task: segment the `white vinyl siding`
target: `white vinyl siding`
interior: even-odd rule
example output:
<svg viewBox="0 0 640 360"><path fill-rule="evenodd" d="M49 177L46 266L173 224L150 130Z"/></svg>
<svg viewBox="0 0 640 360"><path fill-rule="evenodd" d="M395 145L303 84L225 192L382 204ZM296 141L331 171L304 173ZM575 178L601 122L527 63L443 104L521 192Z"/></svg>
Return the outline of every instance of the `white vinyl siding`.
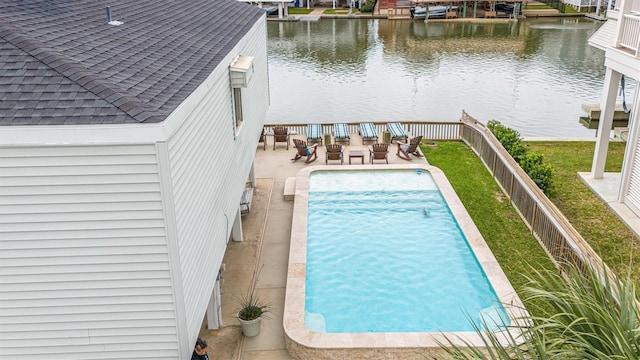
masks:
<svg viewBox="0 0 640 360"><path fill-rule="evenodd" d="M630 174L628 191L624 200L634 212L640 216L640 139L636 139L635 144L635 149L633 158L633 162L631 166L631 170Z"/></svg>
<svg viewBox="0 0 640 360"><path fill-rule="evenodd" d="M200 90L207 89L199 99L191 98L186 100L184 106L189 106L189 102L194 103L184 119L170 119L184 122L167 141L171 175L185 309L185 320L191 343L195 341L201 326L217 273L221 263L234 219L238 211L239 203L255 154L257 142L268 107L268 82L266 44L266 26L264 16L222 62L207 81L210 88L201 86ZM229 65L237 55L254 56L255 73L247 88L243 88L243 124L236 130L233 109L233 102L229 77Z"/></svg>
<svg viewBox="0 0 640 360"><path fill-rule="evenodd" d="M35 358L29 349L37 349L39 356L50 359L179 359L175 313L155 144L147 145L6 147L0 148L0 283L3 291L0 300L0 352L8 359Z"/></svg>

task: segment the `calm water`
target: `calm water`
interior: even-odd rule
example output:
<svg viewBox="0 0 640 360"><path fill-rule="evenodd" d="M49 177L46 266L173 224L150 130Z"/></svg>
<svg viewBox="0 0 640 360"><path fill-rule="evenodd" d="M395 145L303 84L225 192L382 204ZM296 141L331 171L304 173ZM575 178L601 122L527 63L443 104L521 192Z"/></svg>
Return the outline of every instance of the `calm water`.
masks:
<svg viewBox="0 0 640 360"><path fill-rule="evenodd" d="M498 299L473 254L458 225L429 173L418 174L415 170L402 171L314 172L310 178L305 311L305 326L313 331L330 333L383 332L474 331L470 318L480 327L480 314L505 317L504 310L498 306Z"/></svg>
<svg viewBox="0 0 640 360"><path fill-rule="evenodd" d="M268 23L268 39L271 104L266 123L350 122L399 120L424 121L457 121L463 109L484 123L494 118L517 130L524 136L565 137L595 137L595 130L588 130L579 124L579 117L584 115L581 104L599 102L604 76L604 52L587 45L587 40L602 23L584 19L535 19L511 23L494 23L434 22L394 20L322 20L314 22ZM633 92L627 85L627 103Z"/></svg>

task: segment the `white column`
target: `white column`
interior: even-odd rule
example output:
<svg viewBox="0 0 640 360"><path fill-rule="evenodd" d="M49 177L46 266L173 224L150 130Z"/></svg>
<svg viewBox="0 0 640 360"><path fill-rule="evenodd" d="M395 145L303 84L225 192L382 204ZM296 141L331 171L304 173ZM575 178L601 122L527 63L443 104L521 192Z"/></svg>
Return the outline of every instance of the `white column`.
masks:
<svg viewBox="0 0 640 360"><path fill-rule="evenodd" d="M639 127L640 116L638 113L640 110L640 101L635 101L640 95L640 87L638 87L638 83L636 80L636 86L633 99L634 101L630 114L631 116L628 123L629 131L627 138L627 144L624 155L621 173L621 182L617 200L620 202L624 202L627 192L628 194L631 177L631 173L633 166L633 164L639 160L635 158L636 153L635 151L640 145L640 125Z"/></svg>
<svg viewBox="0 0 640 360"><path fill-rule="evenodd" d="M234 222L232 228L231 236L233 241L237 241L238 242L243 241L242 225L240 208L238 206L238 210L234 219Z"/></svg>
<svg viewBox="0 0 640 360"><path fill-rule="evenodd" d="M284 3L280 2L278 4L278 18L281 19L283 18L283 4Z"/></svg>
<svg viewBox="0 0 640 360"><path fill-rule="evenodd" d="M209 303L207 307L206 315L207 319L207 329L211 330L222 328L221 300L220 291L220 273L218 273L210 299Z"/></svg>
<svg viewBox="0 0 640 360"><path fill-rule="evenodd" d="M607 156L607 154L616 102L616 97L621 77L621 74L612 70L611 68L607 68L604 83L604 91L601 98L600 107L601 112L599 121L597 137L591 173L592 178L597 179L602 179Z"/></svg>
<svg viewBox="0 0 640 360"><path fill-rule="evenodd" d="M255 187L256 185L255 165L255 158L254 161L252 163L249 174L249 180L251 183L252 187Z"/></svg>

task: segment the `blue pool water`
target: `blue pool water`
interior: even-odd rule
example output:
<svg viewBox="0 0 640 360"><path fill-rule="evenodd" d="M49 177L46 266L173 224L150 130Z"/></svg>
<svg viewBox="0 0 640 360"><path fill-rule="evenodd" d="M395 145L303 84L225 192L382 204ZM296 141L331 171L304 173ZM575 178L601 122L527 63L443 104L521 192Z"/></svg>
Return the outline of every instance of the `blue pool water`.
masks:
<svg viewBox="0 0 640 360"><path fill-rule="evenodd" d="M430 174L425 171L419 174L416 170L380 171L325 171L313 172L310 178L308 220L305 325L311 331L333 333L374 332L447 332L474 331L472 322L480 327L482 314L484 320L499 318L509 323L496 295L471 250L458 225Z"/></svg>

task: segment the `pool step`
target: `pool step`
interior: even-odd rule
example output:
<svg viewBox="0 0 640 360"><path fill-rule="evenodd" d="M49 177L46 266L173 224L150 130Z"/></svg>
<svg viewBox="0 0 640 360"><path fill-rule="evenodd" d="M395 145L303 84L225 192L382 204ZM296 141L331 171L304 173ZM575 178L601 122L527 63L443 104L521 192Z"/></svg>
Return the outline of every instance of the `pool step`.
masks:
<svg viewBox="0 0 640 360"><path fill-rule="evenodd" d="M284 191L284 200L289 201L293 201L295 197L296 183L296 178L294 177L288 177L285 182Z"/></svg>

